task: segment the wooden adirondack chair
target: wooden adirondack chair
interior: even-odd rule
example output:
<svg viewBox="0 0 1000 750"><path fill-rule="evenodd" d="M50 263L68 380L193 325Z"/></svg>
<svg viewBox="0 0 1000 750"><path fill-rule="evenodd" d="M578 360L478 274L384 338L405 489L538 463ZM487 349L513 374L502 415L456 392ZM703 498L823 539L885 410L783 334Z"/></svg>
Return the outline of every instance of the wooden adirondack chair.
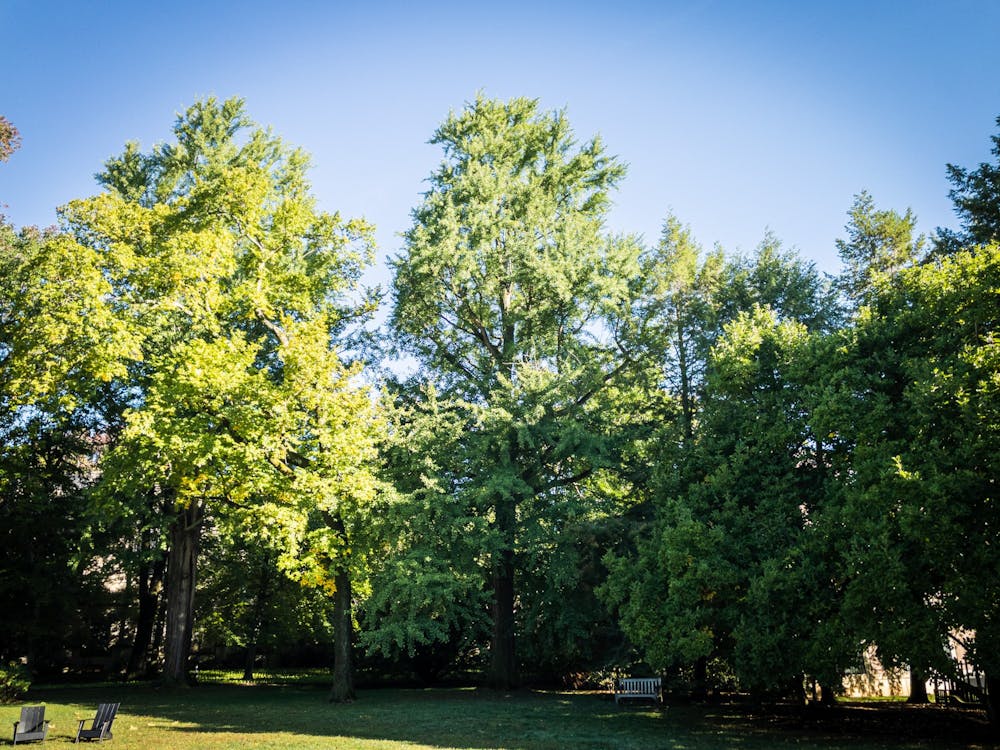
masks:
<svg viewBox="0 0 1000 750"><path fill-rule="evenodd" d="M81 740L97 740L101 741L112 738L111 727L121 703L103 703L98 706L96 714L89 729L84 729L85 720L80 720L77 734L74 742L77 743Z"/></svg>
<svg viewBox="0 0 1000 750"><path fill-rule="evenodd" d="M45 706L40 706L22 707L20 715L20 720L13 723L14 730L13 739L13 744L29 741L44 741L47 734L49 721L44 719Z"/></svg>

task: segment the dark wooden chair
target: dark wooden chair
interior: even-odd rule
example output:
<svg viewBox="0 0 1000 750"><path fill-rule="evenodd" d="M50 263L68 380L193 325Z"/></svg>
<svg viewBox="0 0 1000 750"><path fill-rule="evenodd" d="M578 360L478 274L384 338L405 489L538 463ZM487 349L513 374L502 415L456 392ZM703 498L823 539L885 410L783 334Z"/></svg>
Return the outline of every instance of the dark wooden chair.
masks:
<svg viewBox="0 0 1000 750"><path fill-rule="evenodd" d="M49 721L44 719L45 706L40 706L22 707L20 715L20 720L13 723L14 730L13 739L13 744L30 741L45 741L48 729Z"/></svg>
<svg viewBox="0 0 1000 750"><path fill-rule="evenodd" d="M80 720L75 742L95 740L101 741L112 738L112 725L121 703L103 703L98 706L96 714L89 729L84 729L85 720Z"/></svg>

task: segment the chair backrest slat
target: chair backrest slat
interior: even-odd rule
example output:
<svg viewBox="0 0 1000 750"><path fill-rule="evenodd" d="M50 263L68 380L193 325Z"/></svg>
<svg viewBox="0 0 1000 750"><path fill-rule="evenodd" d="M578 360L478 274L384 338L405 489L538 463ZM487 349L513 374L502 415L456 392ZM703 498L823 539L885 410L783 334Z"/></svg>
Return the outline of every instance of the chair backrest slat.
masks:
<svg viewBox="0 0 1000 750"><path fill-rule="evenodd" d="M106 704L102 703L98 707L93 726L96 729L100 729L102 725L113 721L121 703Z"/></svg>
<svg viewBox="0 0 1000 750"><path fill-rule="evenodd" d="M39 731L44 722L44 706L30 706L21 708L21 716L19 724L19 733L30 733Z"/></svg>

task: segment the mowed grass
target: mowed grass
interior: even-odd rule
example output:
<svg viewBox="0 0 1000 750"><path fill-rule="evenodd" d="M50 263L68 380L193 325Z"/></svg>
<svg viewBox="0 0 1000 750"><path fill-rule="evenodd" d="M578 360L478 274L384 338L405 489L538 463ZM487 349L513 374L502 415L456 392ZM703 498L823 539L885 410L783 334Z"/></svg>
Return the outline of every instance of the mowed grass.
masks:
<svg viewBox="0 0 1000 750"><path fill-rule="evenodd" d="M78 719L92 719L98 702L122 702L122 707L114 725L113 749L128 750L253 748L423 750L508 748L530 750L577 748L696 750L735 748L745 750L800 748L868 750L896 748L995 747L983 744L877 733L875 737L852 735L849 730L825 723L823 727L762 721L735 707L676 706L663 709L652 706L617 707L608 695L528 691L506 694L482 690L412 690L392 689L360 691L358 701L344 705L329 705L325 688L314 685L206 685L186 690L166 691L143 685L83 687L57 687L34 690L24 705L44 703L51 726L47 745L72 742ZM0 721L6 721L8 739L12 722L19 717L19 706L0 706Z"/></svg>

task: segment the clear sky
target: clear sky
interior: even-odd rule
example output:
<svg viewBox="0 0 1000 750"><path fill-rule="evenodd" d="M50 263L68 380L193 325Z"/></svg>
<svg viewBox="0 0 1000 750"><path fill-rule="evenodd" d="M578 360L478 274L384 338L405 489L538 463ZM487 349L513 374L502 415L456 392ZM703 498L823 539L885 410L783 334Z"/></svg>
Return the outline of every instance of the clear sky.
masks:
<svg viewBox="0 0 1000 750"><path fill-rule="evenodd" d="M381 267L371 278L385 281L384 256L394 254L441 152L426 143L439 123L482 90L488 97L536 97L545 109L565 108L580 141L600 133L610 151L629 164L608 228L656 240L668 210L690 225L704 247L719 243L728 251L752 251L768 228L827 272L838 270L835 246L854 195L867 188L880 208L914 209L923 232L955 224L944 171L947 161L969 167L986 160L1000 105L1000 0L663 1L366 2L234 1L0 0L0 111L20 129L24 145L0 170L0 205L14 225L52 224L57 205L98 192L93 175L131 139L147 148L168 138L176 115L200 97L242 95L253 118L313 155L313 190L323 208L376 223Z"/></svg>

